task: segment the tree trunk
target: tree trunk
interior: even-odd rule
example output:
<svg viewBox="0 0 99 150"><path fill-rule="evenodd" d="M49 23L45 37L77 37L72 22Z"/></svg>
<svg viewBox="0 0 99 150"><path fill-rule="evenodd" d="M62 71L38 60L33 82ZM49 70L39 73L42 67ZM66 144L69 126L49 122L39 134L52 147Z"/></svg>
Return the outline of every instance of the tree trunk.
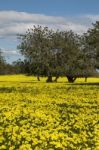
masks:
<svg viewBox="0 0 99 150"><path fill-rule="evenodd" d="M69 83L73 83L76 79L76 77L67 76L68 81Z"/></svg>
<svg viewBox="0 0 99 150"><path fill-rule="evenodd" d="M57 75L54 81L55 82L57 82L57 79L60 77L58 76Z"/></svg>
<svg viewBox="0 0 99 150"><path fill-rule="evenodd" d="M87 82L87 77L85 77L85 82Z"/></svg>
<svg viewBox="0 0 99 150"><path fill-rule="evenodd" d="M48 82L52 82L52 76L48 76L47 80L45 81Z"/></svg>
<svg viewBox="0 0 99 150"><path fill-rule="evenodd" d="M38 76L37 75L37 80L40 81L40 77Z"/></svg>

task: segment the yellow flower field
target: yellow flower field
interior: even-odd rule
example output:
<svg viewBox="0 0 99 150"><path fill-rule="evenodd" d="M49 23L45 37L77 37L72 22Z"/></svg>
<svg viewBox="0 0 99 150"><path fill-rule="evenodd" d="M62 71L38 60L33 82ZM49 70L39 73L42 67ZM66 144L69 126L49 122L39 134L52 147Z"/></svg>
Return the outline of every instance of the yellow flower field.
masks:
<svg viewBox="0 0 99 150"><path fill-rule="evenodd" d="M84 82L84 79L78 79L75 83L71 84L67 82L66 78L60 78L57 83L46 83L45 78L41 78L39 83L36 78L31 76L31 77L20 75L11 75L9 76L0 76L0 150L99 150L99 78L89 78L87 83Z"/></svg>

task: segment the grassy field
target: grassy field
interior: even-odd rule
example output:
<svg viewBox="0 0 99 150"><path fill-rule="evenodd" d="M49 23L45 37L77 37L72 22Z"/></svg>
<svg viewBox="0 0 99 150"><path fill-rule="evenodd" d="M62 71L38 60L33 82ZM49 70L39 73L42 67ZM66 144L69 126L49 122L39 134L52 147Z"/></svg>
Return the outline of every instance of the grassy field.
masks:
<svg viewBox="0 0 99 150"><path fill-rule="evenodd" d="M57 83L46 83L45 78L41 78L39 83L36 78L32 77L28 77L21 75L11 76L0 76L0 150L99 150L99 78L89 78L87 83L84 82L84 79L77 79L75 83L71 84L66 81L66 78L60 78Z"/></svg>

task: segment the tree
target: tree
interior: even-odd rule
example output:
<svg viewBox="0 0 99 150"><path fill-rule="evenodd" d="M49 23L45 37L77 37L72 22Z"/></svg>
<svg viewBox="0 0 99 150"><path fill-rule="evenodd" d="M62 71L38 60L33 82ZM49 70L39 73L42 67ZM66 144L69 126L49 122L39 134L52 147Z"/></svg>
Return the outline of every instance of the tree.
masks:
<svg viewBox="0 0 99 150"><path fill-rule="evenodd" d="M93 74L94 66L94 58L93 56L94 52L91 46L88 44L86 36L80 37L72 31L62 31L56 30L58 31L49 30L48 27L34 26L34 28L28 30L25 34L17 36L19 37L21 44L17 47L19 48L21 53L25 56L26 62L28 62L29 69L27 72L37 76L39 80L39 76L46 76L48 77L46 81L48 82L52 82L52 76L56 77L55 81L57 81L58 77L61 76L66 76L69 82L73 82L75 81L77 77L87 77Z"/></svg>
<svg viewBox="0 0 99 150"><path fill-rule="evenodd" d="M21 41L21 44L17 47L21 50L20 51L25 57L29 63L31 68L31 71L34 75L34 72L37 76L45 74L45 76L48 76L48 78L47 82L52 81L52 75L51 71L52 67L51 69L52 63L52 54L51 47L52 43L51 38L52 34L52 30L48 30L48 28L46 27L42 28L41 26L34 26L34 28L33 29L29 29L26 33L27 34L21 35L18 36ZM32 68L33 66L33 70Z"/></svg>
<svg viewBox="0 0 99 150"><path fill-rule="evenodd" d="M62 52L62 56L63 60L62 63L64 72L64 76L65 74L69 82L74 82L78 76L79 69L78 67L78 63L77 65L79 58L80 53L79 44L79 39L78 35L71 31L67 31L69 32L63 32Z"/></svg>
<svg viewBox="0 0 99 150"><path fill-rule="evenodd" d="M63 31L65 32L57 32L57 35L55 32L55 34L57 38L54 38L53 41L55 40L54 44L57 49L57 50L61 50L59 54L59 58L57 60L55 64L57 64L57 69L58 75L61 75L66 76L69 82L73 82L75 81L77 77L86 77L92 76L96 73L95 68L95 52L93 48L87 43L87 39L85 33L83 36L79 36L73 32L71 31L67 31L69 32ZM56 76L56 81L58 77L59 76ZM59 68L61 69L58 69Z"/></svg>
<svg viewBox="0 0 99 150"><path fill-rule="evenodd" d="M57 68L55 72L56 74L56 79L55 79L56 81L59 76L66 76L69 82L74 82L78 76L79 74L79 59L81 54L80 47L79 36L73 32L71 31L56 31L58 32L54 33L53 43L54 45L54 49L58 50L57 51L55 54L56 59L55 63L57 67L55 68Z"/></svg>
<svg viewBox="0 0 99 150"><path fill-rule="evenodd" d="M13 69L15 74L30 74L30 68L29 63L25 60L18 59L17 61L12 62L12 65L11 65Z"/></svg>
<svg viewBox="0 0 99 150"><path fill-rule="evenodd" d="M99 21L95 21L97 22L94 24L93 23L93 28L89 29L86 35L87 39L87 43L91 46L94 51L94 52L96 55L96 61L95 66L98 70L99 68Z"/></svg>
<svg viewBox="0 0 99 150"><path fill-rule="evenodd" d="M1 48L0 51L0 74L5 74L5 61L3 56L2 53Z"/></svg>
<svg viewBox="0 0 99 150"><path fill-rule="evenodd" d="M85 77L85 83L87 81L87 77L94 76L96 73L96 68L95 70L96 62L96 50L87 42L89 41L89 37L87 37L87 33L84 33L83 36L82 35L80 42L81 40L81 56L82 58L80 60L80 64L79 68L81 68L81 71L82 77Z"/></svg>

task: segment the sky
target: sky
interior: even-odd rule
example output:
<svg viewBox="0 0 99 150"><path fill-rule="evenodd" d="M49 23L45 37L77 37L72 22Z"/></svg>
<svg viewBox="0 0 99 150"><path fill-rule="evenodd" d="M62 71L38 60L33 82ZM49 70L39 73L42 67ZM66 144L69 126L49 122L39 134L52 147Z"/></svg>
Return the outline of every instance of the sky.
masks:
<svg viewBox="0 0 99 150"><path fill-rule="evenodd" d="M55 30L57 29L62 30L72 30L76 33L78 34L82 34L92 27L92 23L94 23L99 20L99 0L0 0L0 47L7 62L10 63L20 58L23 59L16 46L20 43L19 42L17 38L17 34L24 34L27 30L29 28L33 27L33 25L39 25L46 26Z"/></svg>

